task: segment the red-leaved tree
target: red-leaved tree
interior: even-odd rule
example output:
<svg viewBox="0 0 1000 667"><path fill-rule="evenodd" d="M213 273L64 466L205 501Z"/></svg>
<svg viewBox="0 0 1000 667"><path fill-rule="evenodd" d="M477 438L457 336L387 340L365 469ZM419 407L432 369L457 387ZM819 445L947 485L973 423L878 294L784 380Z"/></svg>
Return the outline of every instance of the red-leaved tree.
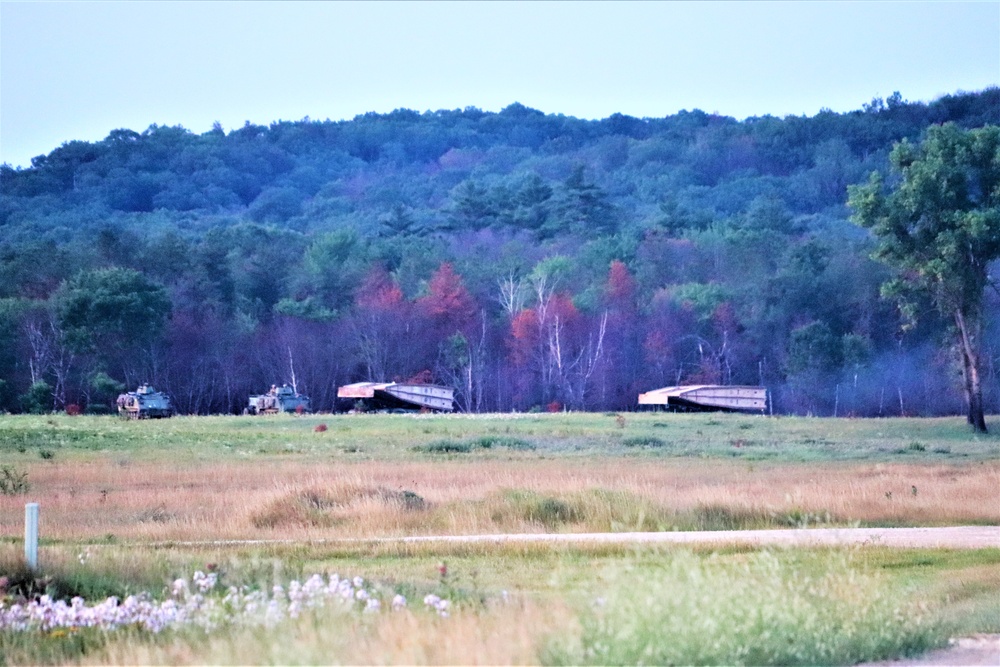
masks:
<svg viewBox="0 0 1000 667"><path fill-rule="evenodd" d="M475 399L480 396L484 363L484 335L475 336L477 307L474 299L450 263L444 262L432 275L428 283L428 293L416 301L415 305L424 339L423 344L429 356L435 357L434 375L437 380L456 389L456 400L460 409L471 411L482 402Z"/></svg>
<svg viewBox="0 0 1000 667"><path fill-rule="evenodd" d="M417 334L412 324L412 306L404 297L402 291L383 266L378 265L367 274L356 294L353 327L355 342L369 381L384 381L395 378L409 377L419 369L424 360L413 354L412 339Z"/></svg>

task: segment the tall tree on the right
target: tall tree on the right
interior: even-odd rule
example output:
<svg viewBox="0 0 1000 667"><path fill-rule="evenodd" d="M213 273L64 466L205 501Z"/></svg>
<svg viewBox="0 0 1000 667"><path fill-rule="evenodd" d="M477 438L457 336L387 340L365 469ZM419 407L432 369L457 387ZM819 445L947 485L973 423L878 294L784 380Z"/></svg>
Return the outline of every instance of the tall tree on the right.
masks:
<svg viewBox="0 0 1000 667"><path fill-rule="evenodd" d="M849 188L849 202L855 223L872 230L878 242L874 256L895 268L899 276L883 285L883 295L897 299L908 326L912 326L917 316L915 296L922 295L929 298L941 315L952 320L958 349L961 359L969 422L977 431L986 432L980 374L980 347L985 289L990 283L989 264L1000 256L1000 127L990 126L965 131L952 123L930 127L919 146L905 140L895 145L889 159L895 176L888 187L878 173L872 174L868 183Z"/></svg>

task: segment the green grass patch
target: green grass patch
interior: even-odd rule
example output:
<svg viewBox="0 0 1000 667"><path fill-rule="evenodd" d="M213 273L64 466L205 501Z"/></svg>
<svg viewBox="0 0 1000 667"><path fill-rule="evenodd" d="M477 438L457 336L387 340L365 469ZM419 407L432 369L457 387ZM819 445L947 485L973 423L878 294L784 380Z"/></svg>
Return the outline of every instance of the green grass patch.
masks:
<svg viewBox="0 0 1000 667"><path fill-rule="evenodd" d="M672 529L681 530L705 531L747 530L782 528L796 528L843 525L847 522L832 515L828 512L808 512L797 509L775 511L755 506L737 507L726 505L708 504L698 506L692 510L679 512L673 515L671 521Z"/></svg>
<svg viewBox="0 0 1000 667"><path fill-rule="evenodd" d="M382 487L355 485L344 485L331 488L316 487L289 493L272 501L252 516L252 523L257 528L266 529L293 526L328 528L343 524L346 520L344 512L353 505L365 503L412 512L426 510L426 503L423 497L410 490L395 490Z"/></svg>
<svg viewBox="0 0 1000 667"><path fill-rule="evenodd" d="M491 517L497 523L523 522L540 524L551 529L562 525L582 521L583 515L580 507L576 504L557 497L526 490L513 489L502 492Z"/></svg>
<svg viewBox="0 0 1000 667"><path fill-rule="evenodd" d="M626 447L637 447L660 448L666 445L665 441L658 437L650 435L642 435L640 436L632 436L623 438L622 445Z"/></svg>
<svg viewBox="0 0 1000 667"><path fill-rule="evenodd" d="M599 413L559 413L548 414L446 415L278 415L266 418L245 416L175 417L170 419L129 421L112 416L0 415L0 456L7 463L35 460L50 453L57 461L84 459L110 452L128 454L138 460L177 460L188 456L201 460L295 455L314 459L349 458L361 452L376 460L400 460L433 453L462 453L509 450L525 457L576 457L580 455L625 456L630 449L650 448L669 456L707 458L754 457L780 462L891 461L905 455L908 462L932 462L993 460L1000 455L1000 428L985 436L971 431L961 418L828 419L788 417L760 417L749 421L745 415L703 414L626 413L623 423ZM740 442L752 445L752 453L732 444ZM321 434L313 431L321 422L329 428Z"/></svg>
<svg viewBox="0 0 1000 667"><path fill-rule="evenodd" d="M10 496L24 494L28 493L31 487L26 471L10 465L0 465L0 495L6 495Z"/></svg>
<svg viewBox="0 0 1000 667"><path fill-rule="evenodd" d="M529 451L536 449L535 444L524 439L508 436L495 435L489 434L473 439L470 444L474 447L483 449L500 448L505 448L513 450Z"/></svg>
<svg viewBox="0 0 1000 667"><path fill-rule="evenodd" d="M596 532L652 532L677 530L692 531L711 531L814 527L836 525L843 525L848 522L827 512L808 512L796 509L778 511L752 506L742 508L723 505L702 505L690 510L677 510L660 504L634 492L597 488L570 494L544 494L524 489L508 489L490 496L472 507L482 507L494 523L514 529L521 523L540 524L548 530L568 530ZM448 514L458 511L456 503L435 509L427 520L444 523Z"/></svg>
<svg viewBox="0 0 1000 667"><path fill-rule="evenodd" d="M857 569L846 556L821 558L764 552L737 559L716 560L678 552L641 568L616 566L597 575L603 587L578 601L580 634L552 637L543 655L543 663L556 665L661 664L714 664L793 665L846 664L914 654L945 644L949 629L919 601L901 593L875 574Z"/></svg>
<svg viewBox="0 0 1000 667"><path fill-rule="evenodd" d="M413 447L413 451L436 454L443 453L451 454L452 453L468 453L472 451L473 447L472 443L450 440L437 440L426 444Z"/></svg>
<svg viewBox="0 0 1000 667"><path fill-rule="evenodd" d="M536 448L534 444L526 440L508 436L489 434L461 441L448 439L438 440L412 447L413 451L424 453L439 454L466 454L478 449L483 450L505 448L513 450L530 451Z"/></svg>

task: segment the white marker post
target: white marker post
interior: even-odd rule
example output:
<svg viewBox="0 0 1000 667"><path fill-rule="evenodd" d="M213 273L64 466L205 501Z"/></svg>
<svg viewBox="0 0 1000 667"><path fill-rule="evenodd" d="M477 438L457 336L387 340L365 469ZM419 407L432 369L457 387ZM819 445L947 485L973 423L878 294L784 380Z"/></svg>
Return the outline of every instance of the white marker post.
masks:
<svg viewBox="0 0 1000 667"><path fill-rule="evenodd" d="M37 571L38 567L38 540L39 518L39 503L28 503L25 507L25 558L29 568L33 571Z"/></svg>

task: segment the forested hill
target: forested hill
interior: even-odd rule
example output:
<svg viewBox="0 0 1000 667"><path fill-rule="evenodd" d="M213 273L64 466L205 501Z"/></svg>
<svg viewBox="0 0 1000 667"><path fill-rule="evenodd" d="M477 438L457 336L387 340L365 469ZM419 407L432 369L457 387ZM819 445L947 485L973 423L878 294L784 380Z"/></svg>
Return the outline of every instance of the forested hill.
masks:
<svg viewBox="0 0 1000 667"><path fill-rule="evenodd" d="M496 114L475 110L367 114L346 122L300 120L196 134L177 126L114 131L101 142L70 141L23 169L0 166L0 410L60 409L73 402L98 411L120 387L148 381L172 393L182 412L239 411L248 395L277 382L294 382L322 409L333 408L336 385L351 381L419 378L456 387L462 409L628 409L640 390L687 382L766 384L777 411L848 414L942 413L960 410L953 361L942 344L945 323L929 318L903 333L895 308L878 297L888 270L872 261L867 233L849 222L846 187L886 168L893 142L920 139L927 126L950 122L969 129L1000 122L1000 88L919 103L878 99L851 113L737 120L696 110L650 120L617 115L596 122L545 113L515 103ZM997 358L996 303L991 301L985 353ZM997 376L991 361L986 368L987 405L997 407Z"/></svg>

